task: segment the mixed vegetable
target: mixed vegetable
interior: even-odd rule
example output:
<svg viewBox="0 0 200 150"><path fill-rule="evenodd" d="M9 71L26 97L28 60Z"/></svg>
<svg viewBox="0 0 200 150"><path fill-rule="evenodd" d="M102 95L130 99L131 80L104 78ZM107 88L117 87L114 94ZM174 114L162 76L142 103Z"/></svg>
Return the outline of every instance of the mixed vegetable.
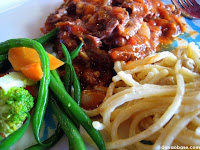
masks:
<svg viewBox="0 0 200 150"><path fill-rule="evenodd" d="M99 131L96 130L92 125L92 121L84 112L79 105L80 105L81 88L72 64L72 60L77 56L83 44L82 42L70 55L64 44L61 44L65 58L64 62L58 59L45 51L43 45L51 40L55 37L59 30L58 28L57 28L41 38L32 40L23 38L19 39L13 39L0 43L0 66L3 67L5 62L10 61L15 71L21 71L27 80L31 79L38 82L39 87L37 95L37 100L34 101L33 96L23 87L13 87L6 91L2 88L0 91L0 107L5 108L6 106L7 112L0 108L0 149L7 149L20 139L26 131L30 121L30 117L29 113L32 108L34 102L34 111L32 117L32 125L35 138L38 143L29 148L29 150L40 149L48 149L56 143L62 136L64 132L68 138L69 144L69 149L73 149L82 150L86 149L85 145L79 133L79 129L80 125L84 127L100 150L106 150L104 141ZM58 121L57 128L52 136L44 141L40 140L40 132L43 121L46 108L49 103ZM65 75L63 81L61 79L56 69L64 64L65 66ZM1 79L0 84L1 86Z"/></svg>

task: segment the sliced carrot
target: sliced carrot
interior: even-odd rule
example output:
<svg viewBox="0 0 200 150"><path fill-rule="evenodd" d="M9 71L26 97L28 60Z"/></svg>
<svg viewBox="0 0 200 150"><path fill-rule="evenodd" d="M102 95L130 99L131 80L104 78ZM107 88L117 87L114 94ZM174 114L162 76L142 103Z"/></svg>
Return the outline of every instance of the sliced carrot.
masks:
<svg viewBox="0 0 200 150"><path fill-rule="evenodd" d="M26 77L31 79L35 81L37 81L41 79L43 75L43 72L41 67L41 63L39 55L35 49L24 47L18 47L16 48L12 48L10 49L8 54L8 58L12 65L15 71L22 71L22 72ZM50 68L50 70L53 70L63 65L65 63L61 61L54 56L48 53L47 54L49 58Z"/></svg>
<svg viewBox="0 0 200 150"><path fill-rule="evenodd" d="M35 63L33 63L25 66L21 68L22 73L28 78L33 80L35 81L39 81L43 76L43 72L41 66L39 62Z"/></svg>
<svg viewBox="0 0 200 150"><path fill-rule="evenodd" d="M8 58L13 67L15 71L20 71L23 66L33 63L41 61L37 59L34 59L34 57L37 57L33 55L36 53L33 53L34 49L30 48L23 47L19 47L17 48L11 48L8 53ZM31 56L33 57L30 57Z"/></svg>
<svg viewBox="0 0 200 150"><path fill-rule="evenodd" d="M55 56L52 55L47 52L47 53L49 60L50 66L50 70L54 70L63 65L65 63L63 62L55 57Z"/></svg>
<svg viewBox="0 0 200 150"><path fill-rule="evenodd" d="M8 54L8 58L12 65L15 71L20 71L22 67L23 67L30 64L39 62L41 64L39 55L35 49L24 47L18 47L16 48L12 48L10 49ZM61 61L54 56L48 53L47 54L49 58L50 66L50 70L53 70L63 65L65 63Z"/></svg>

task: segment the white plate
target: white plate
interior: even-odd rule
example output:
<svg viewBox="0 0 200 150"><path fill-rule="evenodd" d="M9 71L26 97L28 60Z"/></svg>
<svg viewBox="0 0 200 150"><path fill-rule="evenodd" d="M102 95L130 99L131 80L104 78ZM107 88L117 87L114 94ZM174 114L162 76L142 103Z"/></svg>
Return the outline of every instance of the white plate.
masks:
<svg viewBox="0 0 200 150"><path fill-rule="evenodd" d="M43 26L48 15L54 11L63 1L64 0L0 0L0 42L6 41L6 40L14 38L37 38L43 35L42 34L39 29ZM17 150L21 150L35 143L34 137L32 133L32 129L30 125L26 133L23 137L16 145L12 147L12 149ZM52 149L53 150L67 149L68 145L66 136L65 138L64 136ZM200 20L192 21L186 19L185 21L189 24L190 24L190 28L191 28L199 32L200 32ZM199 44L199 36L195 36L195 37L185 39L185 41L194 41ZM46 133L50 134L53 130L50 128L43 128L42 133ZM87 145L87 148L91 150L95 149L97 149ZM171 1L169 0L162 0L166 3L171 3ZM46 125L45 123L49 121L45 121L44 125ZM47 130L49 131L43 131L45 130L43 129ZM54 125L51 126L55 126L55 123Z"/></svg>

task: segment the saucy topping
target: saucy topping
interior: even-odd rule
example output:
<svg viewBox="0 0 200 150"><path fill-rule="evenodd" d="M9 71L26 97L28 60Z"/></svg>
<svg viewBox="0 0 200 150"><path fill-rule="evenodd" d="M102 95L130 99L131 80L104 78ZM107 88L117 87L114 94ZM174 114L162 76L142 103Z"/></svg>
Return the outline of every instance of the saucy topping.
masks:
<svg viewBox="0 0 200 150"><path fill-rule="evenodd" d="M178 19L180 11L175 9L174 5L163 5L160 0L84 0L65 0L64 2L54 13L50 14L46 21L45 26L41 29L45 34L57 27L60 27L60 31L56 41L55 46L61 59L63 56L61 49L60 43L64 43L66 45L70 52L76 48L80 44L81 40L84 44L78 57L73 62L77 74L81 83L83 90L93 90L95 85L99 85L103 87L107 87L111 81L113 74L113 62L117 60L126 61L141 59L156 52L161 39L169 39L181 34L184 30L184 26Z"/></svg>

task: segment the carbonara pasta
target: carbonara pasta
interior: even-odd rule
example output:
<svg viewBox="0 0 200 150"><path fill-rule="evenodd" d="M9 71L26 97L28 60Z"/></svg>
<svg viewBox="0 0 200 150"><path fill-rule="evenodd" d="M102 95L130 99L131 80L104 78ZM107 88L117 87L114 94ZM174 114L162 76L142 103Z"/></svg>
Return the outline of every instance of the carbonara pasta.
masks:
<svg viewBox="0 0 200 150"><path fill-rule="evenodd" d="M122 61L116 61L114 68L117 73L117 75L113 77L113 81L109 86L106 97L100 107L92 111L88 111L88 115L92 116L100 114L102 117L102 124L104 125L104 129L109 136L106 140L107 149L129 149L148 150L152 149L157 150L162 149L163 146L183 145L187 146L200 145L200 97L200 51L197 45L191 43L186 47L182 47L172 52L163 52L147 57L142 60L133 61L126 63Z"/></svg>

